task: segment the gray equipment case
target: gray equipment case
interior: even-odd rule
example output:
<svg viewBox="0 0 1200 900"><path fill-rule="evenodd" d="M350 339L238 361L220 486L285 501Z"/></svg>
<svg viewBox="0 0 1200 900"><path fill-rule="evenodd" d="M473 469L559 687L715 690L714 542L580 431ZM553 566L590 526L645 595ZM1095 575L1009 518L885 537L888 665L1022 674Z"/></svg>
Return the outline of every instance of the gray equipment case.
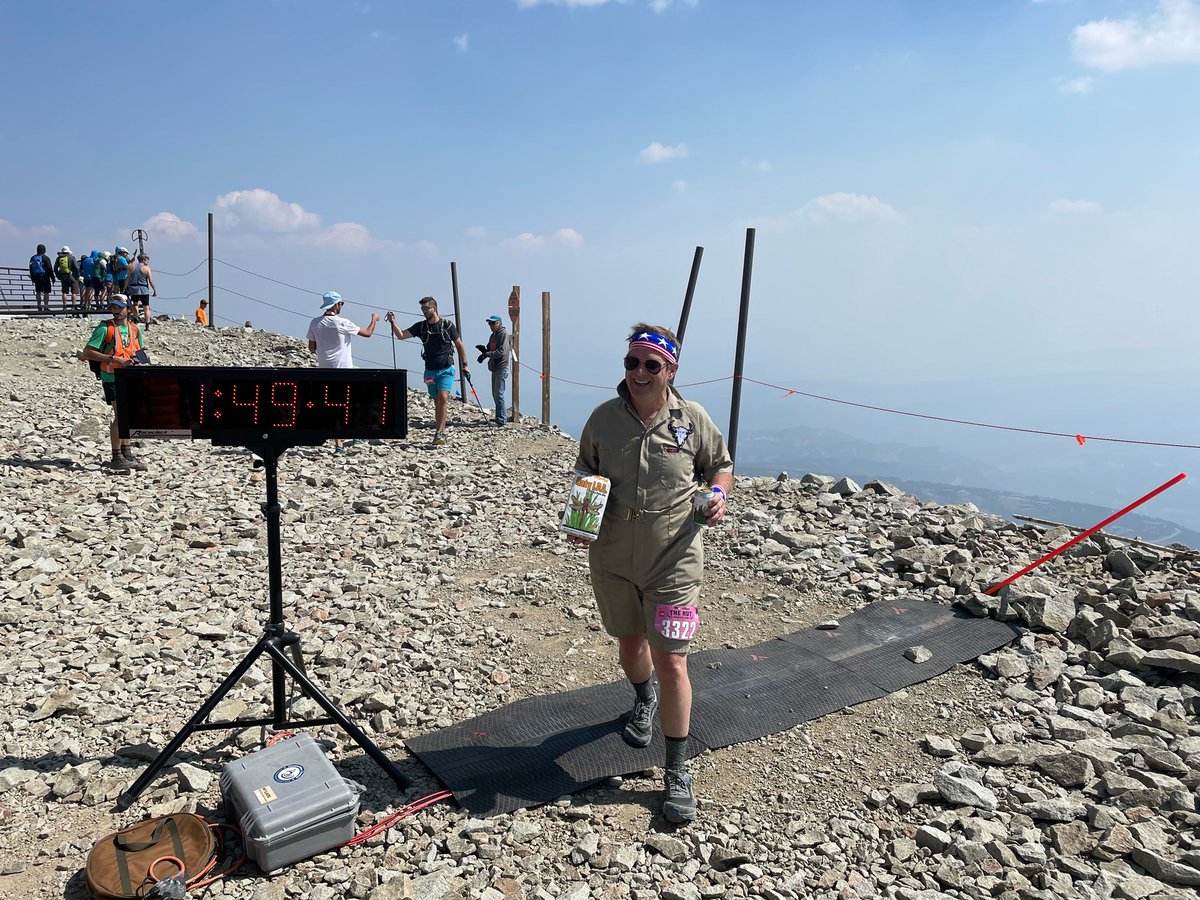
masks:
<svg viewBox="0 0 1200 900"><path fill-rule="evenodd" d="M246 855L265 873L341 845L352 837L362 787L338 774L314 740L308 735L300 734L225 765L220 780L221 793L225 803L227 820L241 827Z"/></svg>

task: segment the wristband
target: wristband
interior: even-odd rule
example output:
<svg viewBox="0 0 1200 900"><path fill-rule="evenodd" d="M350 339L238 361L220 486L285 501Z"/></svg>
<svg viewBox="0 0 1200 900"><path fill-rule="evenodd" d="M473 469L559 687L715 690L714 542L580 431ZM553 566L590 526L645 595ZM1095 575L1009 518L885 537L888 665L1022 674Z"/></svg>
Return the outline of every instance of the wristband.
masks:
<svg viewBox="0 0 1200 900"><path fill-rule="evenodd" d="M727 495L724 489L717 485L713 485L709 487L711 491L722 494L720 495L727 500Z"/></svg>

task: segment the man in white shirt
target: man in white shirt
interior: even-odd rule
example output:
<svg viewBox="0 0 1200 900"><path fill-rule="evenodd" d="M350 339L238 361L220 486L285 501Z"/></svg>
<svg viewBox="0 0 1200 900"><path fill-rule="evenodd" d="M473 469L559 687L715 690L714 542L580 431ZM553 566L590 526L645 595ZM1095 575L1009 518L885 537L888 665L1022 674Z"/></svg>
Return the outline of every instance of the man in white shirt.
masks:
<svg viewBox="0 0 1200 900"><path fill-rule="evenodd" d="M380 318L378 314L372 314L369 325L363 328L340 315L344 302L339 293L331 291L324 294L321 305L322 315L312 320L308 329L307 338L309 350L317 356L317 367L322 368L354 368L351 346L352 336L371 337ZM342 440L335 440L335 453L344 453Z"/></svg>

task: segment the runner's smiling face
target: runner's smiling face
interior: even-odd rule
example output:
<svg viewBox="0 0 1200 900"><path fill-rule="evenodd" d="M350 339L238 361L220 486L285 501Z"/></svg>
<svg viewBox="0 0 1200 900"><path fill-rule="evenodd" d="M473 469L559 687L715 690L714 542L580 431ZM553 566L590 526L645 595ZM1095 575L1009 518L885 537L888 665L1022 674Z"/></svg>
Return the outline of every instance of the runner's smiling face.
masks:
<svg viewBox="0 0 1200 900"><path fill-rule="evenodd" d="M626 385L633 399L651 401L664 400L667 396L667 388L673 377L677 368L655 351L643 346L630 346L626 353L626 358L635 358L642 361L650 360L652 364L657 363L662 364L657 373L650 373L644 364L639 364L637 369L625 372Z"/></svg>

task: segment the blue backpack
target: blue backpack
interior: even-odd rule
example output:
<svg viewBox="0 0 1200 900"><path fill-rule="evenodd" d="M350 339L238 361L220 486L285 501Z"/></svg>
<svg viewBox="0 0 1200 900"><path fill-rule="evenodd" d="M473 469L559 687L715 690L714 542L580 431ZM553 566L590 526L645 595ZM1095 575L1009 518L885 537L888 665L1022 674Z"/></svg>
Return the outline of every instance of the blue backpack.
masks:
<svg viewBox="0 0 1200 900"><path fill-rule="evenodd" d="M29 269L31 275L36 276L43 276L47 274L43 260L44 258L42 254L36 254L30 258Z"/></svg>
<svg viewBox="0 0 1200 900"><path fill-rule="evenodd" d="M89 256L84 258L80 265L80 272L82 279L89 280L92 278L95 260Z"/></svg>

